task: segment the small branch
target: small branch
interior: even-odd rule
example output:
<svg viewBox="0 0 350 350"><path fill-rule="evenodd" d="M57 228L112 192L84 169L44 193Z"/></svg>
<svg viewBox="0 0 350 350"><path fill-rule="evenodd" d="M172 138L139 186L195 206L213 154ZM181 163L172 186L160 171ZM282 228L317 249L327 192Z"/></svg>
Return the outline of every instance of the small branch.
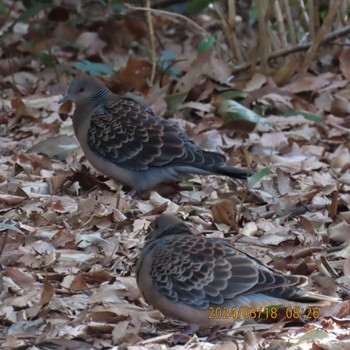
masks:
<svg viewBox="0 0 350 350"><path fill-rule="evenodd" d="M237 59L239 63L243 62L244 58L237 40L236 33L235 28L236 30L236 12L235 1L227 0L228 14L227 21L229 29L231 32L232 43Z"/></svg>
<svg viewBox="0 0 350 350"><path fill-rule="evenodd" d="M279 1L276 1L274 5L274 8L277 22L279 35L280 42L281 40L282 47L287 47L288 45L287 41L286 32L285 26L281 9Z"/></svg>
<svg viewBox="0 0 350 350"><path fill-rule="evenodd" d="M299 77L305 74L315 57L318 48L322 42L322 40L327 32L330 31L338 9L342 3L339 1L337 2L331 2L328 14L317 34L308 51L300 69L298 75Z"/></svg>
<svg viewBox="0 0 350 350"><path fill-rule="evenodd" d="M287 56L291 54L299 52L308 50L311 45L310 41L309 43L301 44L291 47L286 48L276 51L269 55L268 60L270 60L278 58ZM344 27L329 34L324 36L323 41L322 39L321 44L325 44L338 38L346 35L350 33L350 24L349 26ZM252 62L248 62L241 65L237 66L232 69L232 74L236 74L243 71L249 70L252 66Z"/></svg>
<svg viewBox="0 0 350 350"><path fill-rule="evenodd" d="M149 32L151 47L151 54L152 68L150 82L150 86L153 86L155 78L156 70L156 59L157 61L156 54L156 43L153 24L152 18L151 7L151 0L146 0L146 6L147 10L146 15Z"/></svg>
<svg viewBox="0 0 350 350"><path fill-rule="evenodd" d="M137 7L130 4L125 3L124 6L129 9L137 11L148 11L159 15L163 15L168 16L171 18L173 17L181 19L187 22L197 29L199 31L205 36L209 36L210 34L209 32L204 29L196 23L189 18L183 15L176 13L170 12L168 11L155 9L142 7Z"/></svg>
<svg viewBox="0 0 350 350"><path fill-rule="evenodd" d="M296 250L292 255L293 258L297 259L305 257L307 257L313 254L313 253L322 252L324 251L324 248L319 246L316 246L312 247L307 247Z"/></svg>
<svg viewBox="0 0 350 350"><path fill-rule="evenodd" d="M286 16L286 19L288 27L290 38L290 40L293 45L297 44L297 38L293 21L291 11L288 0L283 0L284 11Z"/></svg>
<svg viewBox="0 0 350 350"><path fill-rule="evenodd" d="M232 60L239 63L243 61L241 56L236 48L234 44L234 38L233 40L234 31L232 27L232 25L230 25L230 17L229 19L230 14L229 13L226 19L220 7L218 4L214 6L216 12L220 18L222 26L223 31L228 45L230 49L231 55L231 60Z"/></svg>
<svg viewBox="0 0 350 350"><path fill-rule="evenodd" d="M305 5L303 0L299 0L298 5L299 3L300 13L300 23L303 28L304 28L305 32L308 32L309 23L309 19L308 14L305 8Z"/></svg>
<svg viewBox="0 0 350 350"><path fill-rule="evenodd" d="M266 3L262 1L257 1L256 4L257 9L258 13L258 24L259 32L258 36L259 40L257 44L258 48L258 52L261 58L261 64L262 70L265 74L267 72L268 64L268 43L269 45L268 38L267 24L266 11Z"/></svg>
<svg viewBox="0 0 350 350"><path fill-rule="evenodd" d="M308 0L307 7L308 7L309 17L309 27L310 39L312 42L315 38L315 30L316 32L315 23L315 9L314 0Z"/></svg>

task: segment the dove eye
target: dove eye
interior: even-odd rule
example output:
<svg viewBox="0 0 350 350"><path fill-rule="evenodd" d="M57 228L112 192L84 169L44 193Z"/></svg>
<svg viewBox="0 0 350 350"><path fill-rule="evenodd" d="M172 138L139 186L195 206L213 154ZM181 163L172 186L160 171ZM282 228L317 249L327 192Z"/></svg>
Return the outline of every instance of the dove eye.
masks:
<svg viewBox="0 0 350 350"><path fill-rule="evenodd" d="M79 89L78 87L78 92L82 92L86 89L84 87L80 87Z"/></svg>

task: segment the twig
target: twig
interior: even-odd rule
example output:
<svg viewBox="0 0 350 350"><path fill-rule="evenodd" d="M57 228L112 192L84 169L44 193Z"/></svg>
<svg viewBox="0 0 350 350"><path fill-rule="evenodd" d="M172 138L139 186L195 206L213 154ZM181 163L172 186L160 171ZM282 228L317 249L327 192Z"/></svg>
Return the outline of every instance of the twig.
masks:
<svg viewBox="0 0 350 350"><path fill-rule="evenodd" d="M278 28L279 35L282 46L283 47L287 47L288 45L287 41L286 32L285 26L281 9L279 1L276 1L274 5L275 12Z"/></svg>
<svg viewBox="0 0 350 350"><path fill-rule="evenodd" d="M294 25L292 17L291 11L288 0L283 0L284 12L286 16L286 19L290 36L290 40L293 45L297 44L297 39Z"/></svg>
<svg viewBox="0 0 350 350"><path fill-rule="evenodd" d="M311 247L308 247L299 249L295 251L292 255L292 257L296 259L309 256L313 253L319 252L323 252L324 250L324 248L319 246L315 246Z"/></svg>
<svg viewBox="0 0 350 350"><path fill-rule="evenodd" d="M268 60L270 60L290 55L291 54L299 52L308 50L311 45L310 41L309 43L301 44L295 46L282 49L276 51L269 55ZM350 24L325 36L321 42L321 44L325 44L331 41L350 33ZM237 66L232 69L232 74L236 74L243 71L249 70L252 66L252 62L248 62L241 65Z"/></svg>
<svg viewBox="0 0 350 350"><path fill-rule="evenodd" d="M256 3L258 14L258 19L259 33L258 35L259 41L257 45L259 47L258 51L260 55L261 59L261 64L262 70L265 74L267 72L268 64L268 49L269 43L267 29L266 12L266 3L263 1L257 1Z"/></svg>
<svg viewBox="0 0 350 350"><path fill-rule="evenodd" d="M312 62L317 52L318 48L322 42L322 40L327 32L331 28L338 9L342 3L339 1L337 2L331 2L328 14L317 34L308 51L300 69L298 75L299 77L305 74Z"/></svg>
<svg viewBox="0 0 350 350"><path fill-rule="evenodd" d="M209 37L210 33L186 16L180 14L167 11L149 8L133 6L133 5L125 3L124 6L129 9L137 11L147 11L152 12L159 15L163 15L171 17L179 18L189 23L204 35Z"/></svg>
<svg viewBox="0 0 350 350"><path fill-rule="evenodd" d="M278 0L271 0L267 9L265 13L265 23L268 36L270 45L266 53L268 57L269 53L274 51L281 47L281 41L278 35L274 29L270 19L273 15L275 4ZM265 39L264 39L262 44L267 40Z"/></svg>
<svg viewBox="0 0 350 350"><path fill-rule="evenodd" d="M343 0L342 5L342 9L341 9L339 17L340 17L340 22L342 25L346 25L347 23L348 17L347 13L349 4L348 0Z"/></svg>
<svg viewBox="0 0 350 350"><path fill-rule="evenodd" d="M315 38L315 30L316 32L315 23L315 9L314 0L308 0L307 7L308 7L309 17L309 27L310 39L312 42Z"/></svg>
<svg viewBox="0 0 350 350"><path fill-rule="evenodd" d="M350 130L347 128L337 124L333 122L328 122L327 124L349 135L350 135Z"/></svg>
<svg viewBox="0 0 350 350"><path fill-rule="evenodd" d="M146 0L146 7L148 10L146 13L147 22L149 30L150 41L151 45L151 54L152 66L150 82L150 86L153 86L156 72L156 46L154 30L152 18L151 7L151 0Z"/></svg>
<svg viewBox="0 0 350 350"><path fill-rule="evenodd" d="M320 1L314 1L314 18L313 18L315 27L315 31L316 33L319 29L321 25L320 5ZM335 26L334 28L338 28L341 27L340 24L339 26ZM343 25L345 25L344 22Z"/></svg>
<svg viewBox="0 0 350 350"><path fill-rule="evenodd" d="M297 205L297 206L277 211L273 210L260 215L260 217L267 219L272 217L279 218L288 216L291 217L296 217L304 214L307 212L312 212L313 210L317 210L322 209L326 206L322 205L315 205L309 204L311 205L306 205L302 203L301 203Z"/></svg>
<svg viewBox="0 0 350 350"><path fill-rule="evenodd" d="M4 246L5 248L8 233L6 232L7 233L2 236L4 237L1 243L0 250L0 258L2 255L4 250Z"/></svg>
<svg viewBox="0 0 350 350"><path fill-rule="evenodd" d="M223 13L220 8L220 5L216 4L216 6L214 3L214 7L221 21L223 31L228 45L230 49L231 55L230 59L236 62L241 62L243 61L239 59L238 54L235 49L233 37L232 36L234 32L233 31L229 24L228 19L226 19Z"/></svg>
<svg viewBox="0 0 350 350"><path fill-rule="evenodd" d="M305 32L309 31L308 30L309 24L308 26L309 20L308 14L305 8L305 5L303 0L299 0L300 14L300 23L303 28L304 28Z"/></svg>
<svg viewBox="0 0 350 350"><path fill-rule="evenodd" d="M237 39L235 30L236 26L236 12L235 1L227 0L227 5L228 11L227 22L229 30L230 30L233 49L236 55L237 60L239 63L243 62L244 58Z"/></svg>

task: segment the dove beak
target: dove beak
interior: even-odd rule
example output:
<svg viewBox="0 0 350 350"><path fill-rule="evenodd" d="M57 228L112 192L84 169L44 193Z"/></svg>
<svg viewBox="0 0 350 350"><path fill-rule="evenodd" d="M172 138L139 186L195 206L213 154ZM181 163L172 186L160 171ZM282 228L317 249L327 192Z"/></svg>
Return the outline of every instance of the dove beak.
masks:
<svg viewBox="0 0 350 350"><path fill-rule="evenodd" d="M62 104L63 103L69 99L69 95L65 95L67 96L63 96L60 100L59 98L58 104Z"/></svg>

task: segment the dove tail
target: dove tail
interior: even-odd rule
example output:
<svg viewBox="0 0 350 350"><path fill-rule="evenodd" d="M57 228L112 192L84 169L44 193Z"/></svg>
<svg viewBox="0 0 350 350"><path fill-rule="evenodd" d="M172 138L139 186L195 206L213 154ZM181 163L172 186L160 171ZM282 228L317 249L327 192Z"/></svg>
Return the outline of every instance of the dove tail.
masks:
<svg viewBox="0 0 350 350"><path fill-rule="evenodd" d="M216 174L221 175L228 176L232 178L243 179L247 179L247 178L249 175L249 173L247 169L243 169L234 167L232 166L223 165L221 166L217 166L212 168L211 171Z"/></svg>
<svg viewBox="0 0 350 350"><path fill-rule="evenodd" d="M340 300L336 298L329 296L314 293L310 292L305 292L305 291L295 287L289 287L285 288L281 287L282 288L274 288L269 292L265 292L265 294L275 297L288 300L288 301L292 301L304 303L318 304L319 305L329 304Z"/></svg>

